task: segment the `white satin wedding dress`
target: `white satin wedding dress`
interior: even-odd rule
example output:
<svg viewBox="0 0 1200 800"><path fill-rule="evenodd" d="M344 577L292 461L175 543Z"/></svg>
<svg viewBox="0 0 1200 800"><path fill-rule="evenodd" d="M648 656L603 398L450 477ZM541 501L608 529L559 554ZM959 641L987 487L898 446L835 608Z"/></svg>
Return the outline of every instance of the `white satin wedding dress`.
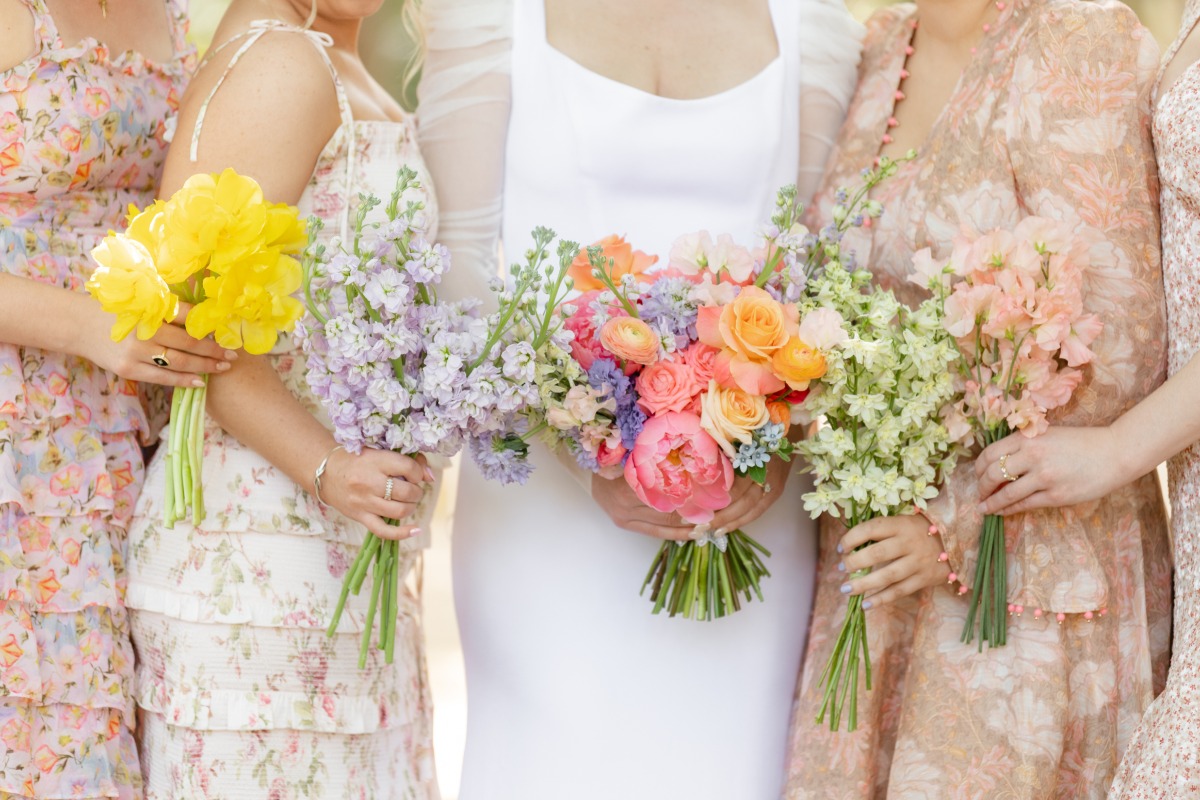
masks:
<svg viewBox="0 0 1200 800"><path fill-rule="evenodd" d="M523 488L486 482L469 463L462 470L454 530L454 581L468 680L468 738L461 800L775 800L781 791L789 713L809 618L816 556L815 526L801 508L808 481L794 476L777 504L747 531L772 551L764 601L711 624L653 615L639 588L660 542L616 528L562 462L543 450L535 452L536 473ZM769 0L780 55L759 74L726 92L698 100L663 99L592 73L547 44L542 0L478 3L445 0L428 4L430 50L421 116L422 146L441 199L443 234L459 268L482 274L493 261L497 229L509 254L523 253L537 224L587 243L611 233L626 234L635 247L666 257L674 237L697 230L730 234L748 246L770 215L778 187L799 181L803 197L812 192L853 88L859 52L859 30L839 0Z"/></svg>

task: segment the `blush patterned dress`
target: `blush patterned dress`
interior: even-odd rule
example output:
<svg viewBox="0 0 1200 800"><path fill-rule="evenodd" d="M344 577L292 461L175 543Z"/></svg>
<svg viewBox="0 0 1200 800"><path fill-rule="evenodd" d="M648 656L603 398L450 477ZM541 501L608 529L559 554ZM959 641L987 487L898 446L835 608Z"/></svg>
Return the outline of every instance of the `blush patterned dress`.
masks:
<svg viewBox="0 0 1200 800"><path fill-rule="evenodd" d="M1175 593L1173 657L1165 691L1155 700L1133 739L1109 795L1116 800L1170 800L1200 797L1200 524L1200 444L1195 444L1171 460L1168 466L1175 551ZM1184 368L1200 351L1200 66L1192 65L1172 87L1162 86L1153 123L1162 187L1163 266L1168 310L1169 370L1172 375ZM1180 37L1163 61L1164 70L1200 20L1200 0L1189 0Z"/></svg>
<svg viewBox="0 0 1200 800"><path fill-rule="evenodd" d="M149 434L137 387L76 356L0 344L0 798L138 798L143 787L134 746L133 658L124 603L126 529L143 476L139 438ZM81 292L93 266L88 253L110 229L120 227L129 203L146 204L155 193L185 76L193 67L182 0L165 3L176 54L171 63L157 64L133 52L116 56L94 40L63 42L42 0L25 0L35 24L38 52L0 75L0 272Z"/></svg>
<svg viewBox="0 0 1200 800"><path fill-rule="evenodd" d="M394 664L386 664L379 649L371 649L365 670L358 669L359 644L370 592L351 597L334 638L325 635L345 576L367 530L317 501L257 453L207 419L203 477L207 517L198 527L182 521L169 530L162 525L166 457L152 459L130 529L128 602L138 660L136 690L142 713L140 739L147 798L158 800L434 800L438 797L431 741L431 713L417 588L405 585L399 597ZM306 36L331 70L343 122L325 147L298 204L302 218L313 214L325 222L324 239L343 234L357 209L359 192L389 198L401 166L416 169L422 186L404 199L425 201L427 218L436 221L436 206L410 121L356 121L325 49L332 42L322 34L263 20L222 47L236 48L227 70L263 36ZM297 341L285 334L269 356L281 380L309 411L328 425L328 419L305 382L306 361ZM407 541L400 572L417 580L422 541ZM435 493L429 491L416 521L427 532Z"/></svg>
<svg viewBox="0 0 1200 800"><path fill-rule="evenodd" d="M1024 608L1009 620L1008 645L984 653L959 641L969 604L962 583L938 586L867 614L874 689L859 694L858 731L832 733L814 722L821 698L817 683L846 613L835 546L842 530L830 520L823 521L815 616L794 710L787 797L796 800L987 798L991 800L1099 800L1105 796L1133 731L1165 680L1170 640L1171 569L1167 522L1157 479L1151 474L1097 502L1008 518L1009 602ZM925 293L906 281L914 252L929 245L937 258L949 256L955 236L1015 226L1027 214L1061 219L1090 242L1093 267L1085 284L1085 304L1106 326L1094 346L1097 357L1068 405L1051 416L1053 425L1107 425L1161 384L1166 372L1166 334L1154 157L1150 135L1150 97L1159 62L1157 45L1128 8L1110 0L1006 0L917 157L875 192L885 211L877 224L848 238L847 247L905 302L917 303ZM910 4L883 9L870 22L859 86L815 210L815 225L830 218L836 187L859 185L858 173L878 155L903 67L916 9ZM963 459L931 507L954 573L967 581L973 577L981 525L973 461Z"/></svg>

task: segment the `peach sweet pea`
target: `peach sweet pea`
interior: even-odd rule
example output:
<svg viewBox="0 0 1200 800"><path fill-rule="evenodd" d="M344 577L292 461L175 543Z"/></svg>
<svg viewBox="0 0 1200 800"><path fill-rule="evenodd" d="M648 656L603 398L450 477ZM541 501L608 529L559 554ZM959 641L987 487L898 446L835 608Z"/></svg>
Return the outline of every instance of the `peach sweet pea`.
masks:
<svg viewBox="0 0 1200 800"><path fill-rule="evenodd" d="M605 323L600 332L600 341L605 348L619 359L643 365L653 364L658 358L660 347L660 338L643 320L631 317L616 317Z"/></svg>
<svg viewBox="0 0 1200 800"><path fill-rule="evenodd" d="M754 285L743 288L733 302L723 307L700 307L697 325L700 342L721 349L717 370L717 380L725 387L737 387L752 394L765 395L782 390L786 383L774 374L771 362L774 354L799 333L799 313L794 305L780 303L764 290Z"/></svg>
<svg viewBox="0 0 1200 800"><path fill-rule="evenodd" d="M701 429L700 419L693 414L669 412L648 419L639 435L625 465L624 473L627 482L645 504L663 513L677 512L688 523L699 524L709 522L718 510L725 508L730 502L729 492L734 476L732 465L713 438Z"/></svg>
<svg viewBox="0 0 1200 800"><path fill-rule="evenodd" d="M715 380L710 382L708 390L701 397L701 426L718 444L728 456L736 454L737 447L733 442L749 442L752 438L753 431L761 427L771 419L765 398L736 388L721 387Z"/></svg>
<svg viewBox="0 0 1200 800"><path fill-rule="evenodd" d="M628 274L643 282L648 281L647 270L658 261L658 257L650 255L642 251L635 251L623 236L609 235L591 245L600 247L604 257L612 260L611 273L614 283L619 285L623 277ZM574 288L583 292L608 288L593 275L586 248L581 248L571 265L568 273L574 282Z"/></svg>

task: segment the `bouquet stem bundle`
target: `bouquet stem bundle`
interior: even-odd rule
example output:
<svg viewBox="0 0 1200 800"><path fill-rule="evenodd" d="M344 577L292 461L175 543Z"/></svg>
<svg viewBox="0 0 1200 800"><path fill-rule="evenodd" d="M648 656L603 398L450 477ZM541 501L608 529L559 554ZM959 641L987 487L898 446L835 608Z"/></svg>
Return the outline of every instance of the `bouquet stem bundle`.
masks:
<svg viewBox="0 0 1200 800"><path fill-rule="evenodd" d="M165 494L164 523L169 529L176 522L188 518L190 508L192 525L198 525L205 517L203 495L202 472L204 440L204 428L207 382L206 386L178 388L173 392L167 455L167 478Z"/></svg>
<svg viewBox="0 0 1200 800"><path fill-rule="evenodd" d="M963 643L970 643L977 632L979 636L978 648L981 652L985 641L991 648L1006 645L1007 621L1007 558L1004 516L988 515L984 517L968 614L961 639ZM985 444L990 445L1006 437L1010 432L1007 422L985 434Z"/></svg>
<svg viewBox="0 0 1200 800"><path fill-rule="evenodd" d="M749 602L755 595L761 603L763 597L759 581L771 575L762 558L771 556L769 550L739 529L712 541L663 542L643 584L642 593L650 586L654 615L666 609L669 616L708 621L740 611L742 595Z"/></svg>
<svg viewBox="0 0 1200 800"><path fill-rule="evenodd" d="M837 732L844 715L848 712L850 732L857 728L858 693L860 664L863 668L866 690L872 690L872 679L866 620L862 596L853 596L848 601L846 618L834 647L833 653L822 671L818 686L823 690L822 701L816 720L817 724L822 724L828 716L831 731ZM870 570L860 570L851 574L848 579L853 580L869 574Z"/></svg>
<svg viewBox="0 0 1200 800"><path fill-rule="evenodd" d="M335 633L350 594L359 595L369 571L373 580L367 614L359 654L359 668L364 670L371 645L375 617L379 615L379 631L378 648L384 652L386 664L393 664L399 590L402 577L400 567L400 545L398 541L384 540L370 533L347 574L327 634L331 638ZM379 612L381 600L383 611Z"/></svg>

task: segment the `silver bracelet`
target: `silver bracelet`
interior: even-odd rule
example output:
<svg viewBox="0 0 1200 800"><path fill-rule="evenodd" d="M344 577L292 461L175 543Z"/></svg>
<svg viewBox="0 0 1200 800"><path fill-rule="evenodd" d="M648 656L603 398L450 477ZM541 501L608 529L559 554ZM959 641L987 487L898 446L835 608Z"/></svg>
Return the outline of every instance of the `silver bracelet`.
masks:
<svg viewBox="0 0 1200 800"><path fill-rule="evenodd" d="M327 468L329 459L335 452L344 448L340 444L335 446L326 454L317 467L315 471L313 480L314 490L314 495L318 502L323 507L327 507L327 503L321 498L321 480Z"/></svg>

